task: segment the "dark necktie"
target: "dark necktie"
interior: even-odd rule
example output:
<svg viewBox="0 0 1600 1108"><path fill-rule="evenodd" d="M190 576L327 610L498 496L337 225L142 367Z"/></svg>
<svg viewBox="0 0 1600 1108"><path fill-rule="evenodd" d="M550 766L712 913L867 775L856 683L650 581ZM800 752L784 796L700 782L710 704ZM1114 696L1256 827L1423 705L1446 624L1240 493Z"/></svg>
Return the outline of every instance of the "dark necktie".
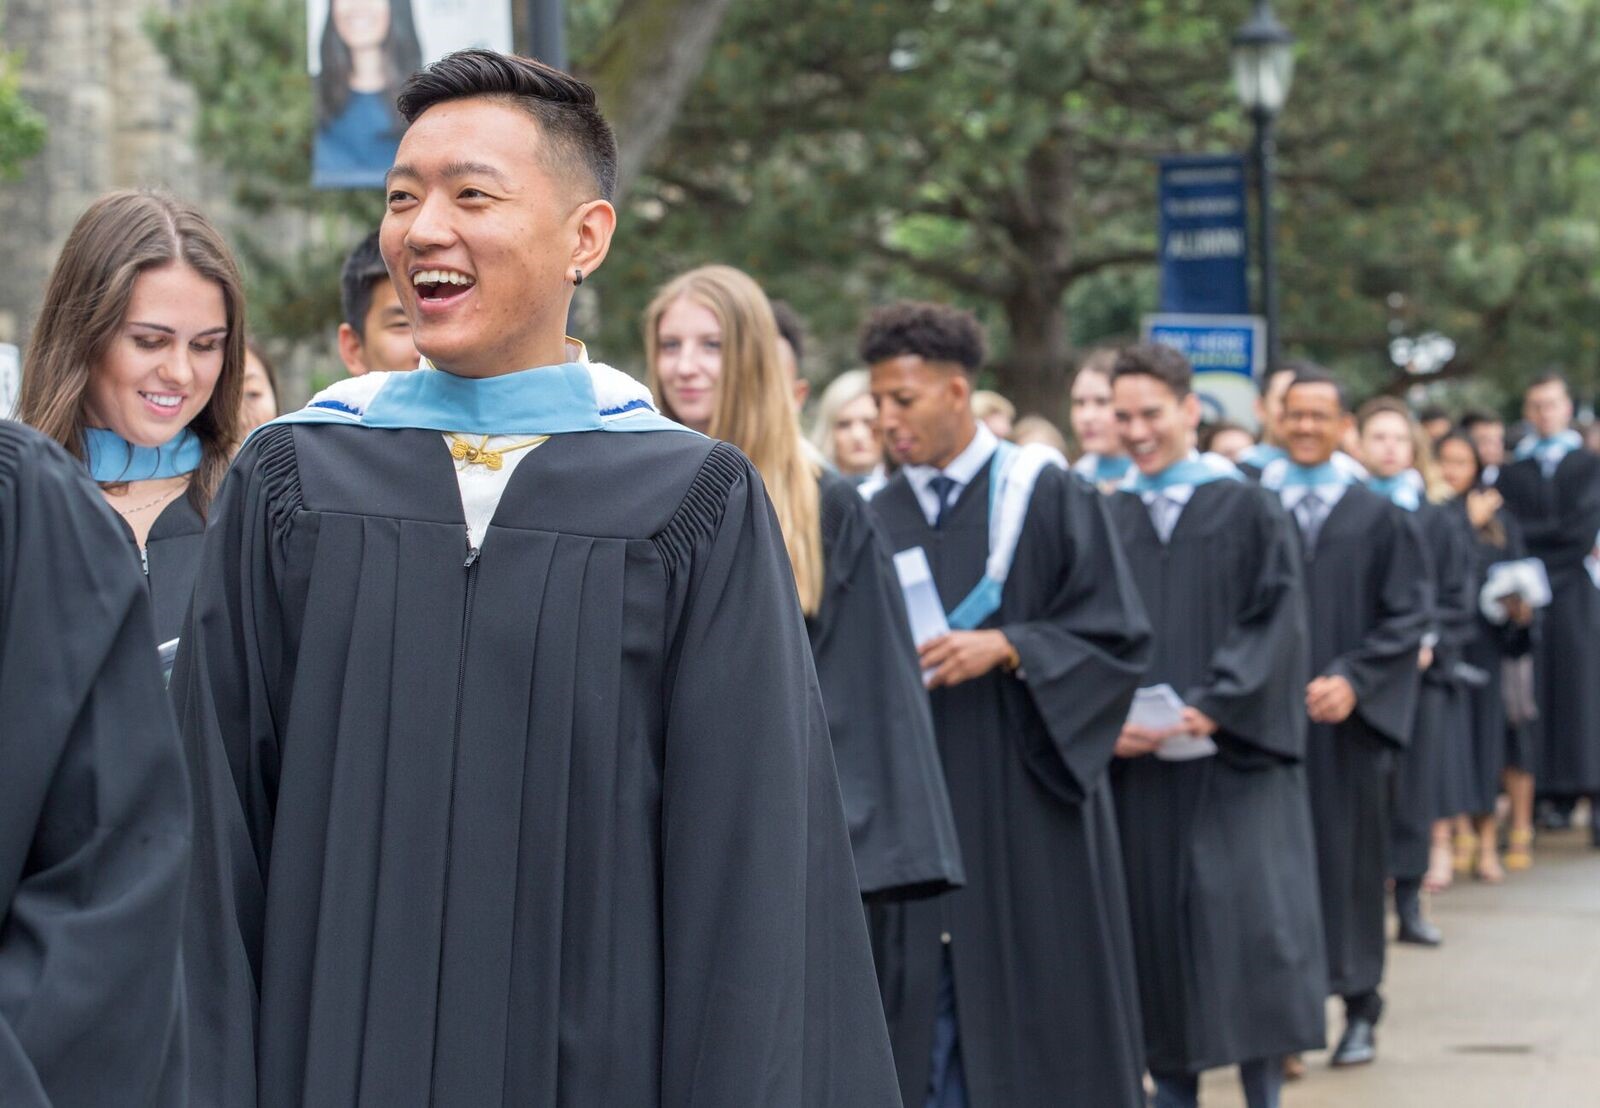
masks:
<svg viewBox="0 0 1600 1108"><path fill-rule="evenodd" d="M951 494L956 487L957 483L954 479L939 473L930 479L930 487L938 498L938 508L934 523L935 529L941 529L949 504Z"/></svg>
<svg viewBox="0 0 1600 1108"><path fill-rule="evenodd" d="M1315 491L1311 490L1306 493L1296 507L1295 513L1308 551L1315 548L1318 536L1325 519L1327 505Z"/></svg>

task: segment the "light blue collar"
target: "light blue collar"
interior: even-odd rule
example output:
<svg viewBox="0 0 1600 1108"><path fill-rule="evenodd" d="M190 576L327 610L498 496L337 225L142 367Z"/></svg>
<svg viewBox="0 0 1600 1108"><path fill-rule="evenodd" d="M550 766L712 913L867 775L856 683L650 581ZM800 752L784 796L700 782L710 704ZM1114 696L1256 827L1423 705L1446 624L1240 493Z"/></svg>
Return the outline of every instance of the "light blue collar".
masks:
<svg viewBox="0 0 1600 1108"><path fill-rule="evenodd" d="M1366 483L1366 487L1407 511L1415 512L1420 508L1425 488L1421 475L1414 470L1407 470L1388 478L1369 477Z"/></svg>
<svg viewBox="0 0 1600 1108"><path fill-rule="evenodd" d="M1177 486L1196 487L1220 480L1243 481L1243 475L1234 464L1222 456L1212 453L1201 455L1192 451L1190 455L1151 477L1134 467L1121 485L1125 490L1140 494L1162 491Z"/></svg>
<svg viewBox="0 0 1600 1108"><path fill-rule="evenodd" d="M88 468L94 480L101 483L118 483L183 476L194 472L202 460L202 445L197 435L186 427L168 442L158 447L147 447L131 444L110 429L86 428L83 433Z"/></svg>
<svg viewBox="0 0 1600 1108"><path fill-rule="evenodd" d="M1090 453L1082 456L1074 466L1074 471L1097 485L1123 480L1132 468L1131 458L1125 455L1112 456Z"/></svg>
<svg viewBox="0 0 1600 1108"><path fill-rule="evenodd" d="M1527 436L1519 443L1514 453L1515 458L1520 461L1535 456L1542 462L1553 461L1557 463L1568 454L1582 448L1582 438L1576 431L1570 429L1553 436L1545 437Z"/></svg>
<svg viewBox="0 0 1600 1108"><path fill-rule="evenodd" d="M380 429L417 429L476 434L550 435L589 431L688 431L657 412L645 387L623 373L597 363L570 362L481 379L462 377L431 367L403 373L371 374L339 383L318 394L304 410L279 418L273 423L341 423Z"/></svg>
<svg viewBox="0 0 1600 1108"><path fill-rule="evenodd" d="M1260 470L1273 462L1287 457L1286 451L1280 447L1261 442L1246 448L1239 456L1238 461L1255 467Z"/></svg>

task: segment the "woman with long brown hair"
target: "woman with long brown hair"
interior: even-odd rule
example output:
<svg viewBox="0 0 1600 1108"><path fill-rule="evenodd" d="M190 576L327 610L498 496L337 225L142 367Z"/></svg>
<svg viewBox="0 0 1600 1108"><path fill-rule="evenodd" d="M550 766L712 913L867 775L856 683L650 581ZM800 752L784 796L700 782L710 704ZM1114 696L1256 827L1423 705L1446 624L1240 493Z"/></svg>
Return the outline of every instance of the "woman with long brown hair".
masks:
<svg viewBox="0 0 1600 1108"><path fill-rule="evenodd" d="M243 292L237 267L220 234L197 210L169 196L145 191L118 191L94 202L73 227L52 273L24 361L19 416L83 461L141 550L153 604L158 642L176 637L192 591L207 511L237 442L245 347Z"/></svg>
<svg viewBox="0 0 1600 1108"><path fill-rule="evenodd" d="M1366 486L1408 512L1429 556L1428 572L1432 587L1432 628L1419 660L1422 677L1409 748L1397 760L1390 817L1390 863L1401 942L1433 946L1442 940L1437 928L1423 916L1420 892L1445 890L1453 877L1452 831L1454 817L1468 809L1470 718L1461 654L1476 630L1470 540L1455 514L1437 505L1449 492L1438 480L1430 448L1419 423L1401 401L1382 396L1363 405L1357 416L1363 465L1371 472Z"/></svg>
<svg viewBox="0 0 1600 1108"><path fill-rule="evenodd" d="M1474 595L1480 597L1475 634L1465 649L1465 660L1486 678L1472 689L1473 792L1468 812L1457 822L1455 871L1494 884L1503 879L1504 869L1521 870L1532 866L1535 750L1532 741L1534 723L1532 653L1535 613L1518 594L1498 597L1485 609L1480 595L1492 565L1528 557L1520 525L1506 508L1498 492L1484 485L1482 459L1472 439L1463 432L1450 432L1434 445L1442 478L1455 494L1451 504L1472 534L1474 554ZM1498 853L1496 807L1502 785L1510 800L1510 825L1503 869Z"/></svg>
<svg viewBox="0 0 1600 1108"><path fill-rule="evenodd" d="M782 530L807 624L833 744L862 894L877 900L939 893L962 882L953 821L914 648L889 548L852 485L814 463L805 447L778 356L776 325L768 299L753 278L730 266L707 266L684 273L661 288L644 315L648 381L663 414L745 451L762 476Z"/></svg>

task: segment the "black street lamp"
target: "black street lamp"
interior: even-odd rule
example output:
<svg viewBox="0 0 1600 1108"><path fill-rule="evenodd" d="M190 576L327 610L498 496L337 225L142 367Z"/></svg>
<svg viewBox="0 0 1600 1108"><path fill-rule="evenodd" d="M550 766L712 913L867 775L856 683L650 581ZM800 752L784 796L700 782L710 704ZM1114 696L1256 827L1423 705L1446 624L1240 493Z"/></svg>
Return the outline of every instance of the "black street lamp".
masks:
<svg viewBox="0 0 1600 1108"><path fill-rule="evenodd" d="M527 0L527 17L529 36L531 41L529 53L555 68L565 70L567 66L565 39L563 0Z"/></svg>
<svg viewBox="0 0 1600 1108"><path fill-rule="evenodd" d="M1254 122L1254 158L1258 192L1259 296L1266 329L1266 365L1268 374L1279 366L1279 335L1276 267L1273 253L1274 227L1272 192L1275 146L1274 123L1288 96L1293 72L1293 36L1274 16L1269 0L1257 0L1252 16L1233 36L1232 57L1235 87L1240 100Z"/></svg>

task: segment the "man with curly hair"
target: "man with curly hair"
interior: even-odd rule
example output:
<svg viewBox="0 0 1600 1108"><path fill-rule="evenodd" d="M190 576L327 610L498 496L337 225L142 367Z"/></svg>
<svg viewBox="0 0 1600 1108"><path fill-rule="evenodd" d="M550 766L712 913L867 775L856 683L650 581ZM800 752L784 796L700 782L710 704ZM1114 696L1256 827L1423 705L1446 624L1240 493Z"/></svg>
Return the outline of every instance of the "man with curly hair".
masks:
<svg viewBox="0 0 1600 1108"><path fill-rule="evenodd" d="M918 644L968 874L966 888L934 900L874 909L878 965L903 1094L907 1105L1023 1108L1067 1104L1141 1108L1144 1064L1129 923L1106 767L1149 656L1149 624L1099 495L1046 447L1003 444L972 415L971 393L984 357L983 333L971 314L939 305L902 302L873 314L860 338L886 442L902 468L872 502L903 563L925 556L951 630Z"/></svg>

